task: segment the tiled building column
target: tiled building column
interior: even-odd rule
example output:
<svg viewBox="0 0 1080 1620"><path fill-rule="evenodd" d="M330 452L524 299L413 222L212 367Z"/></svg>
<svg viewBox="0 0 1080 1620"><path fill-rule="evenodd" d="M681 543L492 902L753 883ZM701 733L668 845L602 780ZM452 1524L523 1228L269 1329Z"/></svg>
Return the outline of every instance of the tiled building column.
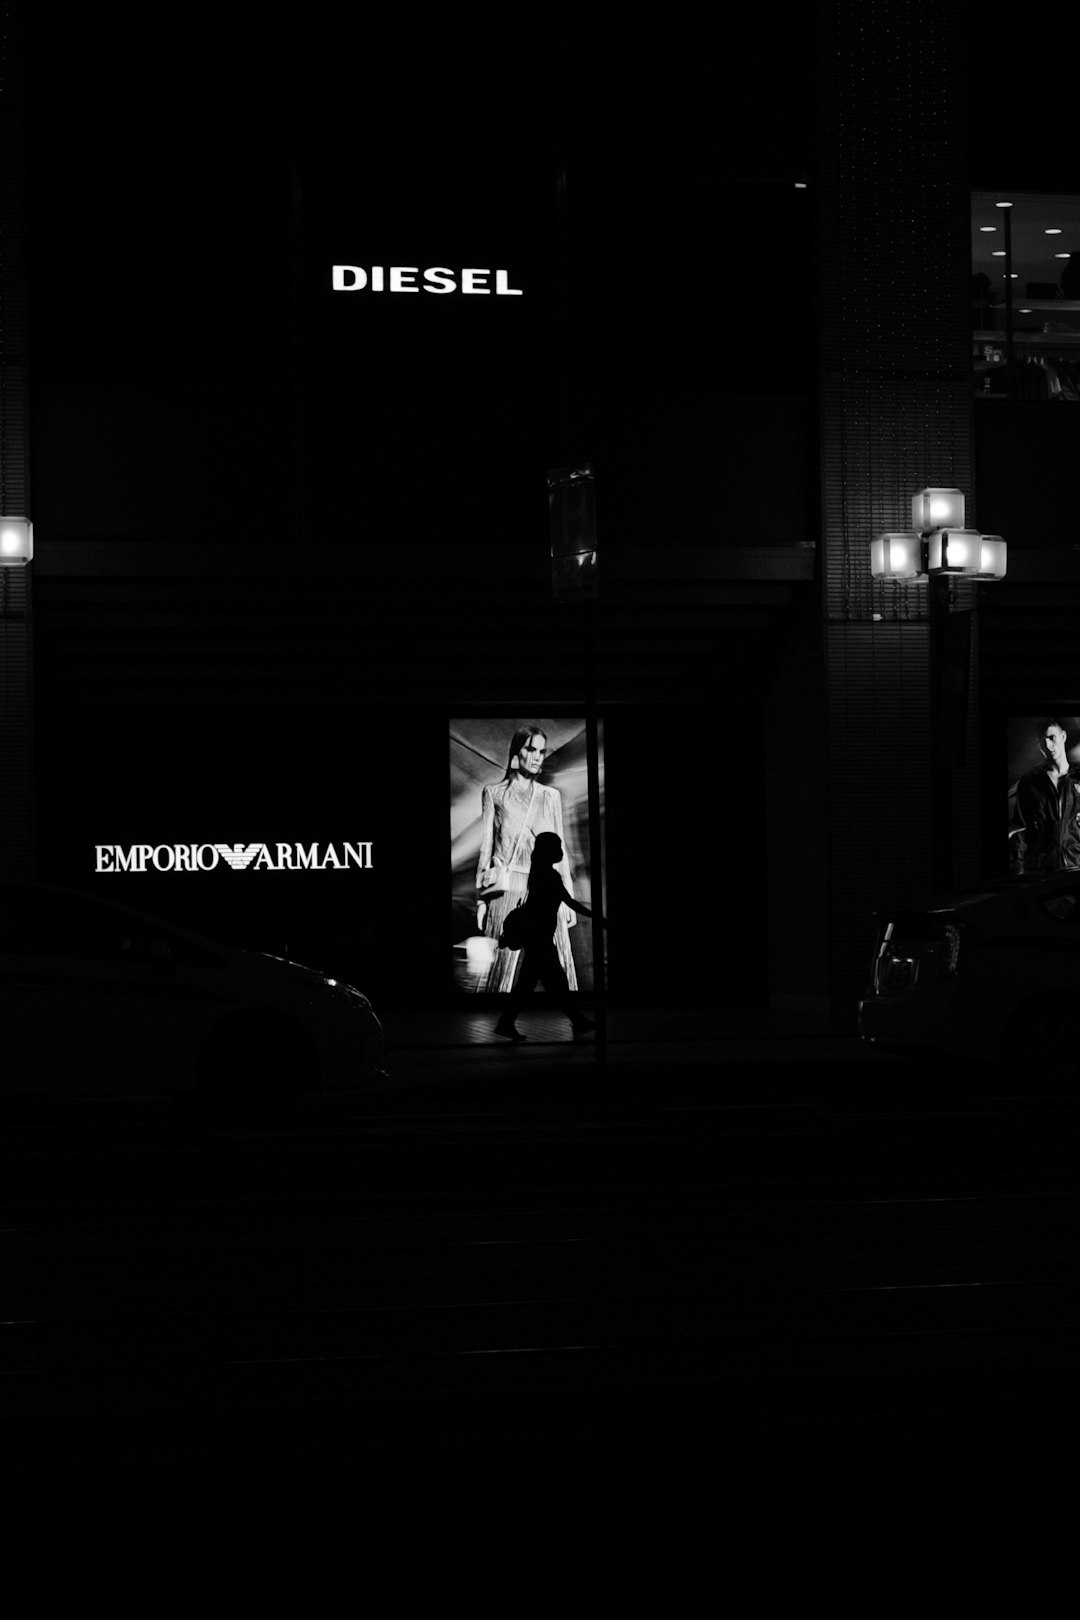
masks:
<svg viewBox="0 0 1080 1620"><path fill-rule="evenodd" d="M18 25L20 8L6 3L0 7L0 516L29 516L29 441L27 363L28 337L25 240L26 202ZM31 876L34 865L32 634L32 584L29 567L0 567L0 877Z"/></svg>

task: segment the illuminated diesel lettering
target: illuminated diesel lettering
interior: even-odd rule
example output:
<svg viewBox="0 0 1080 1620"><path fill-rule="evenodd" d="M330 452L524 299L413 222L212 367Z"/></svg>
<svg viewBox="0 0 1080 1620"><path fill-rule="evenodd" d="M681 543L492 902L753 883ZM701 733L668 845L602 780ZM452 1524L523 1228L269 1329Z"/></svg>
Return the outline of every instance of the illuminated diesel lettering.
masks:
<svg viewBox="0 0 1080 1620"><path fill-rule="evenodd" d="M331 267L331 284L333 292L359 292L366 289L377 294L386 290L393 294L424 292L443 295L460 291L464 295L492 295L504 297L523 297L523 289L511 286L509 270L470 266L458 272L444 266L427 267L422 270L414 266L372 266L368 268L347 264L336 264ZM417 285L418 276L423 285Z"/></svg>
<svg viewBox="0 0 1080 1620"><path fill-rule="evenodd" d="M423 291L439 295L455 292L456 284L452 270L444 267L432 267L424 270L423 278L424 282Z"/></svg>
<svg viewBox="0 0 1080 1620"><path fill-rule="evenodd" d="M334 291L353 291L360 290L367 285L367 272L360 267L348 265L333 265L332 270L332 285Z"/></svg>

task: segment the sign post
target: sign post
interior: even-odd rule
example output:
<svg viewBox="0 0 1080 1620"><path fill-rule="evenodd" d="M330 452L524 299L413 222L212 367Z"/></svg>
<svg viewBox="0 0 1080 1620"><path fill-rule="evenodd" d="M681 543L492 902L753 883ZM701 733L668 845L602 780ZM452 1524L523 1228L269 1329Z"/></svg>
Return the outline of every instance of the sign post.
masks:
<svg viewBox="0 0 1080 1620"><path fill-rule="evenodd" d="M547 474L549 505L552 587L555 601L581 604L586 618L586 735L591 874L591 903L595 917L603 917L602 845L602 820L600 796L595 610L598 593L595 492L592 463L582 462L574 466L552 469ZM597 1066L606 1067L607 1051L605 938L601 925L593 921L594 962L595 1052Z"/></svg>
<svg viewBox="0 0 1080 1620"><path fill-rule="evenodd" d="M563 602L595 601L598 596L595 496L592 464L584 462L576 466L549 470L548 476L552 583L555 600Z"/></svg>

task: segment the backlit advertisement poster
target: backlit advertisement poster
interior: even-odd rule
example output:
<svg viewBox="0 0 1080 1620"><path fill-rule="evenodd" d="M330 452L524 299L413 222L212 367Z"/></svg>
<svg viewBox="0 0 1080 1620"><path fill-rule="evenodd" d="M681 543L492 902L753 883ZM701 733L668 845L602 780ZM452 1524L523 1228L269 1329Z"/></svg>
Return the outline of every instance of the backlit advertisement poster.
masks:
<svg viewBox="0 0 1080 1620"><path fill-rule="evenodd" d="M574 900L591 904L593 868L589 834L588 778L585 718L513 717L450 720L450 810L453 980L456 989L467 994L506 994L513 987L521 953L499 945L505 919L526 897L534 842L543 833L558 837L563 851L555 869ZM561 906L554 941L571 990L593 990L593 929L588 920ZM600 746L600 805L603 814L603 752Z"/></svg>
<svg viewBox="0 0 1080 1620"><path fill-rule="evenodd" d="M1012 716L1007 719L1009 867L1014 874L1080 868L1080 715L1049 713Z"/></svg>

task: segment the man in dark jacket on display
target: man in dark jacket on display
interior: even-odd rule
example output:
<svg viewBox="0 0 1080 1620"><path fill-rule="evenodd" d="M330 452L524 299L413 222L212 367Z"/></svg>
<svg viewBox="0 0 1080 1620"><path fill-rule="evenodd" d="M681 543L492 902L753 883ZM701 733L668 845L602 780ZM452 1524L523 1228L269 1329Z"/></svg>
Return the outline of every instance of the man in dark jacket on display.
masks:
<svg viewBox="0 0 1080 1620"><path fill-rule="evenodd" d="M1026 872L1080 868L1080 767L1070 764L1066 753L1067 731L1059 721L1051 720L1039 731L1039 742L1045 756L1045 763L1020 778L1017 788L1016 809L1022 828L1017 838L1015 854L1017 869Z"/></svg>

